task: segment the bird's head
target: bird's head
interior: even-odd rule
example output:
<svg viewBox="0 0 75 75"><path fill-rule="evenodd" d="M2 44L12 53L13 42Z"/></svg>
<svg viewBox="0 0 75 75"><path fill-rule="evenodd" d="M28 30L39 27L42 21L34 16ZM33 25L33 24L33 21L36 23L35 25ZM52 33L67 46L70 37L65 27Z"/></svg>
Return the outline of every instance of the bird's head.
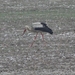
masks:
<svg viewBox="0 0 75 75"><path fill-rule="evenodd" d="M31 27L27 26L29 25L26 25L22 35L25 35L23 34L27 31L30 31L31 29Z"/></svg>

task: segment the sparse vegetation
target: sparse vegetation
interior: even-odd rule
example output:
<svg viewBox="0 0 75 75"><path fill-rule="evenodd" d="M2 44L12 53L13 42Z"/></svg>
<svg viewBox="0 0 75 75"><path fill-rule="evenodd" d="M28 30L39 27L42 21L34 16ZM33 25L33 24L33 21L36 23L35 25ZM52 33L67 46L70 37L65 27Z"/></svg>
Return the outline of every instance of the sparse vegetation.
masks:
<svg viewBox="0 0 75 75"><path fill-rule="evenodd" d="M13 74L20 75L31 75L29 74L36 75L74 75L75 71L75 50L75 0L0 0L0 69L1 75L15 75ZM36 42L33 47L30 48L29 46L32 41L32 39L34 35L33 33L27 33L23 36L22 37L22 33L26 24L31 25L32 22L36 22L37 21L43 21L47 22L48 26L52 29L54 33L52 36L48 34L44 34L46 35L44 36L47 43L47 44L46 48L42 43L41 36L38 36L37 40L34 42Z"/></svg>

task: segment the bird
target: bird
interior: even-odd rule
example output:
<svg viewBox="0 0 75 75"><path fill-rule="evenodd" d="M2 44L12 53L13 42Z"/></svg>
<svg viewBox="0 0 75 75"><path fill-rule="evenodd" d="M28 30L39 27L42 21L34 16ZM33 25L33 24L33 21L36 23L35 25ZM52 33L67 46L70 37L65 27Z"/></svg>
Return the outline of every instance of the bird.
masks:
<svg viewBox="0 0 75 75"><path fill-rule="evenodd" d="M36 34L36 36L34 36L34 39L31 45L32 48L33 44L35 41L37 37L38 33L41 33L43 41L44 41L44 37L43 32L44 32L48 33L52 35L53 34L53 30L47 26L47 24L43 22L35 22L30 25L32 26L26 25L22 35L25 35L23 34L27 31L31 32L35 32Z"/></svg>

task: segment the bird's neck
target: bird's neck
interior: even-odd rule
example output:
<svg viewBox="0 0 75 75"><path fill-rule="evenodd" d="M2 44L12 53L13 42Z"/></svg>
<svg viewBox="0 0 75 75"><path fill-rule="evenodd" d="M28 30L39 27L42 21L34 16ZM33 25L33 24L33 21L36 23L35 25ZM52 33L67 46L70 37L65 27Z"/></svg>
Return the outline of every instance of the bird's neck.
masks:
<svg viewBox="0 0 75 75"><path fill-rule="evenodd" d="M29 31L31 31L33 29L30 27L26 29Z"/></svg>

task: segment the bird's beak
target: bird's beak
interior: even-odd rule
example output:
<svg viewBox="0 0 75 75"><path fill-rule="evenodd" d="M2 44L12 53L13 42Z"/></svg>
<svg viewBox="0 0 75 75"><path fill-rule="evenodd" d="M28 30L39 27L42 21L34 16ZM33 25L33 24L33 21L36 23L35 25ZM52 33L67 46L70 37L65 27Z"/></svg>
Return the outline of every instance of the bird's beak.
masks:
<svg viewBox="0 0 75 75"><path fill-rule="evenodd" d="M26 30L25 28L22 35L25 35L23 34L27 31Z"/></svg>

